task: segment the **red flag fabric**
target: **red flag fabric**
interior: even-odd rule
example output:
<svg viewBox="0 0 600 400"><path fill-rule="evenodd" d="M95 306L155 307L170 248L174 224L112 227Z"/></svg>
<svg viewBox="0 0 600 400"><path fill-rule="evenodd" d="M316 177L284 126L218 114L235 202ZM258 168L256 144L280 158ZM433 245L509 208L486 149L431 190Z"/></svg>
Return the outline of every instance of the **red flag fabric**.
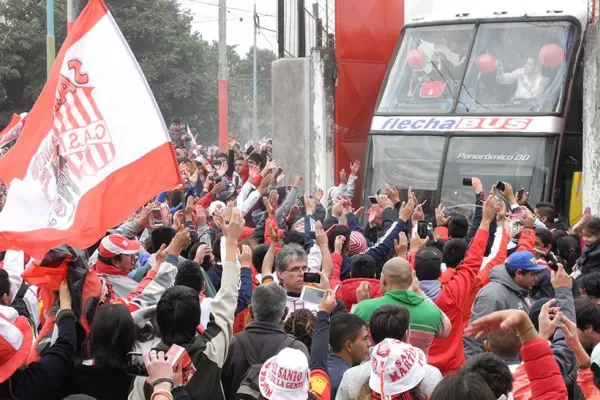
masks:
<svg viewBox="0 0 600 400"><path fill-rule="evenodd" d="M0 147L3 147L15 140L19 137L22 131L27 115L27 113L23 113L19 115L13 114L10 122L4 130L0 134Z"/></svg>
<svg viewBox="0 0 600 400"><path fill-rule="evenodd" d="M91 246L110 228L118 224L148 200L162 191L176 186L181 180L175 156L167 130L157 105L140 68L106 6L102 0L90 0L69 33L56 59L47 83L27 118L27 122L17 143L0 162L0 176L9 186L6 204L0 215L0 250L20 249L36 258L41 258L47 250L63 243L80 248Z"/></svg>

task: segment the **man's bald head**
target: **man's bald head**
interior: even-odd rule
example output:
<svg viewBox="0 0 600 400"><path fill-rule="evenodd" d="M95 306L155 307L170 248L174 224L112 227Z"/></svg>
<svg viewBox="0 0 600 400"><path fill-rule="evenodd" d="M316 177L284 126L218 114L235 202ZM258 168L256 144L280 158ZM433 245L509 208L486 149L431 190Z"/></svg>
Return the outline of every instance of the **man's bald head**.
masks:
<svg viewBox="0 0 600 400"><path fill-rule="evenodd" d="M396 257L387 261L384 265L382 271L382 283L384 284L386 291L391 290L405 290L409 288L412 283L412 277L410 265L406 259L400 257Z"/></svg>

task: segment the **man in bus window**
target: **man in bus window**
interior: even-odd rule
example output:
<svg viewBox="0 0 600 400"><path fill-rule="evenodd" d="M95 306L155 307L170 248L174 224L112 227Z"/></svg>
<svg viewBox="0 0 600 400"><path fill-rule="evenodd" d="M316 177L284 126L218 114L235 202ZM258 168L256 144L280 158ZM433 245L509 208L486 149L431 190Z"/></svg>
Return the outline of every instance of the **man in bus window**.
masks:
<svg viewBox="0 0 600 400"><path fill-rule="evenodd" d="M528 57L524 67L515 70L509 73L505 73L501 62L498 66L498 71L496 79L497 83L502 85L517 84L517 87L514 98L517 99L529 99L537 97L543 92L549 81L549 78L543 76L541 69L541 65L532 57Z"/></svg>

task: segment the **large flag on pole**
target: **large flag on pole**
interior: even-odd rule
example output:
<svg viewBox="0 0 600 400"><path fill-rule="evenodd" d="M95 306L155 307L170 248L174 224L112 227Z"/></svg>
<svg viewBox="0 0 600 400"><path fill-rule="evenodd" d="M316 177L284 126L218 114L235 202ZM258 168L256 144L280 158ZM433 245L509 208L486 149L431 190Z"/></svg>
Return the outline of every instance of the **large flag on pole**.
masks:
<svg viewBox="0 0 600 400"><path fill-rule="evenodd" d="M48 249L64 243L83 248L95 243L107 230L123 221L136 209L161 191L176 186L181 181L175 156L164 121L141 70L103 0L90 0L69 33L56 59L47 83L30 113L20 138L12 149L0 162L0 176L9 186L6 204L0 215L0 249L20 249L35 257L41 257Z"/></svg>

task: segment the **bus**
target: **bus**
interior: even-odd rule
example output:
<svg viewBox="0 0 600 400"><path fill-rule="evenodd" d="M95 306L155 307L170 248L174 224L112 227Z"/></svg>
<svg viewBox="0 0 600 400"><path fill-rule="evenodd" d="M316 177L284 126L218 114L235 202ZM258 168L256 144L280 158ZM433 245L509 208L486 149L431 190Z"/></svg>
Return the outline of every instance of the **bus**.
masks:
<svg viewBox="0 0 600 400"><path fill-rule="evenodd" d="M407 17L381 89L370 128L366 158L363 202L386 183L404 189L412 187L421 201L427 200L423 210L431 217L438 203L468 216L474 212L474 194L465 178L480 177L487 191L497 181L509 182L516 191L524 187L529 193L529 204L548 200L560 206L561 215L568 212L573 176L582 169L582 45L585 29L590 18L587 0L553 1L537 0L533 1L505 0L500 2L464 2L463 10L448 1L436 9L448 10L443 13Z"/></svg>

